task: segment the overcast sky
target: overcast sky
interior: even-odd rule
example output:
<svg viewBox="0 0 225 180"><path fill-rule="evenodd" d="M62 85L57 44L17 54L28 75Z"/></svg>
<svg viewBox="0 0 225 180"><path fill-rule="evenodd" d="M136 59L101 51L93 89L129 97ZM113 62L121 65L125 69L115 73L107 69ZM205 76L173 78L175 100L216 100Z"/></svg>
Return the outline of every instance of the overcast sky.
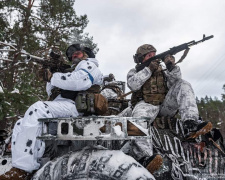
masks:
<svg viewBox="0 0 225 180"><path fill-rule="evenodd" d="M111 73L115 75L116 79L122 81L126 81L126 76L129 70L135 66L133 56L140 45L148 43L154 45L159 53L168 50L172 47L183 43L202 39L203 33L207 36L214 35L214 38L192 47L188 55L180 65L183 78L191 83L197 97L204 97L207 95L213 97L217 96L220 99L223 92L222 87L225 82L225 0L219 0L163 0L76 0L75 5L75 9L78 15L87 14L89 20L88 27L84 30L94 37L94 42L98 44L99 51L96 57L100 63L100 68L104 75ZM175 56L178 61L183 53L179 53ZM126 92L130 91L126 88Z"/></svg>

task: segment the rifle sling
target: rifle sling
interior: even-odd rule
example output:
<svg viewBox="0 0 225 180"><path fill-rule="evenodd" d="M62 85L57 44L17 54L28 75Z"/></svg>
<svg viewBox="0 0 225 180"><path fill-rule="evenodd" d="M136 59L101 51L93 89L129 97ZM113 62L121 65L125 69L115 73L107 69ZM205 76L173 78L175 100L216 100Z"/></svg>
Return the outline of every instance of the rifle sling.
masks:
<svg viewBox="0 0 225 180"><path fill-rule="evenodd" d="M180 59L174 64L176 64L180 63L184 60L188 53L190 49L191 48L187 48L184 52Z"/></svg>
<svg viewBox="0 0 225 180"><path fill-rule="evenodd" d="M87 73L92 84L93 84L94 80L93 76L86 70L84 69L80 69Z"/></svg>

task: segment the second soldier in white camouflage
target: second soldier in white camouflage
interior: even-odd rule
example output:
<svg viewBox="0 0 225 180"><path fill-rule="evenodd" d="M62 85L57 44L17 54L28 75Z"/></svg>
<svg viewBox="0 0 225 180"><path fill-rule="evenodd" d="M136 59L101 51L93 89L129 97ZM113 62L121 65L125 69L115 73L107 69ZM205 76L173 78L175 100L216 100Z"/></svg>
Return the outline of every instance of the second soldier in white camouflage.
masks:
<svg viewBox="0 0 225 180"><path fill-rule="evenodd" d="M118 115L121 116L142 117L141 116L150 118L150 123L152 123L157 116L167 116L171 117L175 115L178 110L180 114L183 125L185 136L187 138L194 138L201 134L204 134L208 132L212 129L212 124L209 122L198 122L199 115L194 93L191 84L181 78L181 72L179 67L175 63L175 58L169 54L163 59L167 69L165 71L163 70L159 60L153 60L148 67L138 71L134 68L128 72L127 79L128 87L133 91L131 99L132 106L129 107ZM148 44L144 44L138 48L136 53L134 59L136 63L143 63L152 57L154 57L156 53L156 49L152 45ZM136 158L138 153L138 160L144 159L150 162L149 158L145 156L146 147L139 146L140 143L130 143L130 155ZM151 147L149 147L149 155L151 155L152 151ZM136 152L131 150L135 148L140 150ZM132 147L134 145L139 147L138 148ZM142 153L144 157L140 157ZM147 128L145 124L145 128Z"/></svg>

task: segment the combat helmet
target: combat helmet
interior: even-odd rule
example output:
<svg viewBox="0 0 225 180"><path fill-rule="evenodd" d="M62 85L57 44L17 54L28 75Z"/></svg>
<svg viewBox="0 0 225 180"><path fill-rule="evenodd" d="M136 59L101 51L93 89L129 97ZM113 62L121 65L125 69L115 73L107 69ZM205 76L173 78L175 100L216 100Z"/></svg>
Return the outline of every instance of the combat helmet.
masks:
<svg viewBox="0 0 225 180"><path fill-rule="evenodd" d="M72 56L75 51L83 51L87 54L89 58L95 58L95 56L93 52L90 48L82 46L83 45L77 44L73 44L69 46L66 51L66 55L69 61L72 61Z"/></svg>
<svg viewBox="0 0 225 180"><path fill-rule="evenodd" d="M156 52L156 50L154 46L149 44L145 44L141 46L137 49L137 50L135 55L133 56L135 64L136 63L142 63L143 60L146 54L150 52Z"/></svg>

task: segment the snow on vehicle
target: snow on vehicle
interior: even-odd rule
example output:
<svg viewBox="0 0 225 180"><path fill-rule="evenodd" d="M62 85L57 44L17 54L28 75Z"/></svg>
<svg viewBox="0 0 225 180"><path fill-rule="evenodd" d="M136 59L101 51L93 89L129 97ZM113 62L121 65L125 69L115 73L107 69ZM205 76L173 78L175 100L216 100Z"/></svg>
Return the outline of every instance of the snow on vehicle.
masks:
<svg viewBox="0 0 225 180"><path fill-rule="evenodd" d="M49 162L36 173L32 179L37 180L51 179L58 180L62 179L66 180L72 179L87 180L107 180L105 179L114 180L122 179L137 180L151 180L155 179L147 170L132 158L130 156L126 155L122 152L117 150L108 150L100 146L93 147L87 147L79 151L73 152L58 158L55 160Z"/></svg>
<svg viewBox="0 0 225 180"><path fill-rule="evenodd" d="M89 117L63 118L44 118L39 120L42 124L42 136L38 137L39 139L46 140L52 140L50 139L59 140L125 140L132 139L133 137L129 135L129 131L128 127L129 123L131 123L138 127L144 134L146 136L136 136L135 138L150 138L150 134L148 129L142 128L138 123L142 122L147 123L150 118L144 117L140 118L128 117L104 116L91 116Z"/></svg>
<svg viewBox="0 0 225 180"><path fill-rule="evenodd" d="M221 139L218 134L218 130L215 129L210 133L191 140L184 140L181 123L178 119L164 118L156 118L153 124L148 124L148 129L145 129L138 125L139 122L147 122L147 118L118 117L112 116L103 117L92 116L88 117L64 118L40 119L43 126L43 134L39 138L46 141L46 153L40 161L43 166L34 174L33 179L57 179L102 179L122 179L136 179L140 180L161 179L173 179L177 180L186 179L225 179L225 154ZM131 157L118 150L123 146L124 142L143 138L148 139L152 144L154 150L160 153L163 157L163 166L152 175L147 170ZM9 154L4 152L1 157L1 169L0 173L6 172L10 167L10 159ZM135 135L130 132L129 127L130 123L140 129L139 136Z"/></svg>
<svg viewBox="0 0 225 180"><path fill-rule="evenodd" d="M130 162L129 158L121 152L117 151L113 151L113 149L120 149L124 141L129 140L143 138L149 139L153 146L163 157L163 165L161 169L153 174L155 179L193 179L216 178L225 178L224 154L223 149L215 146L215 141L209 142L209 135L201 136L196 139L187 141L183 137L181 122L178 120L166 118L157 118L153 125L148 124L149 129L145 129L137 124L141 122L147 122L147 118L117 117L113 116L103 117L92 116L94 117L90 117L63 119L40 119L46 132L39 138L47 140L78 140L78 143L80 140L91 141L93 145L102 144L100 152L97 147L93 146L71 154L63 156L53 161L48 162L34 177L36 178L43 176L44 170L49 165L49 175L51 178L55 176L53 169L61 163L62 164L64 158L71 159L68 165L67 174L62 176L69 180L75 173L79 178L78 173L71 166L72 161L76 161L78 163L73 167L79 167L81 162L78 157L83 157L78 153L84 152L89 148L88 157L92 161L89 161L89 169L85 165L86 178L97 178L102 179L106 178L113 179L113 171L115 174L115 167L119 167L126 166L119 163L115 163L114 171L112 170L110 175L105 176L99 172L100 176L89 175L97 172L91 172L94 167L94 162L98 161L102 158L102 154L113 154L112 158L119 159L126 163ZM136 136L129 136L128 122L141 129L140 130L143 134ZM57 134L55 130L53 135L49 134L48 133L53 131L49 129L53 127L51 123L57 123ZM116 179L128 179L128 171L124 169L121 177ZM71 150L82 144L76 143L71 146L70 151ZM144 176L135 179L148 179L148 176ZM112 144L118 141L117 147ZM103 146L107 147L109 149L103 149ZM133 172L135 175L137 168ZM102 165L103 168L108 165ZM140 165L137 161L136 164ZM150 175L149 177L153 179Z"/></svg>

